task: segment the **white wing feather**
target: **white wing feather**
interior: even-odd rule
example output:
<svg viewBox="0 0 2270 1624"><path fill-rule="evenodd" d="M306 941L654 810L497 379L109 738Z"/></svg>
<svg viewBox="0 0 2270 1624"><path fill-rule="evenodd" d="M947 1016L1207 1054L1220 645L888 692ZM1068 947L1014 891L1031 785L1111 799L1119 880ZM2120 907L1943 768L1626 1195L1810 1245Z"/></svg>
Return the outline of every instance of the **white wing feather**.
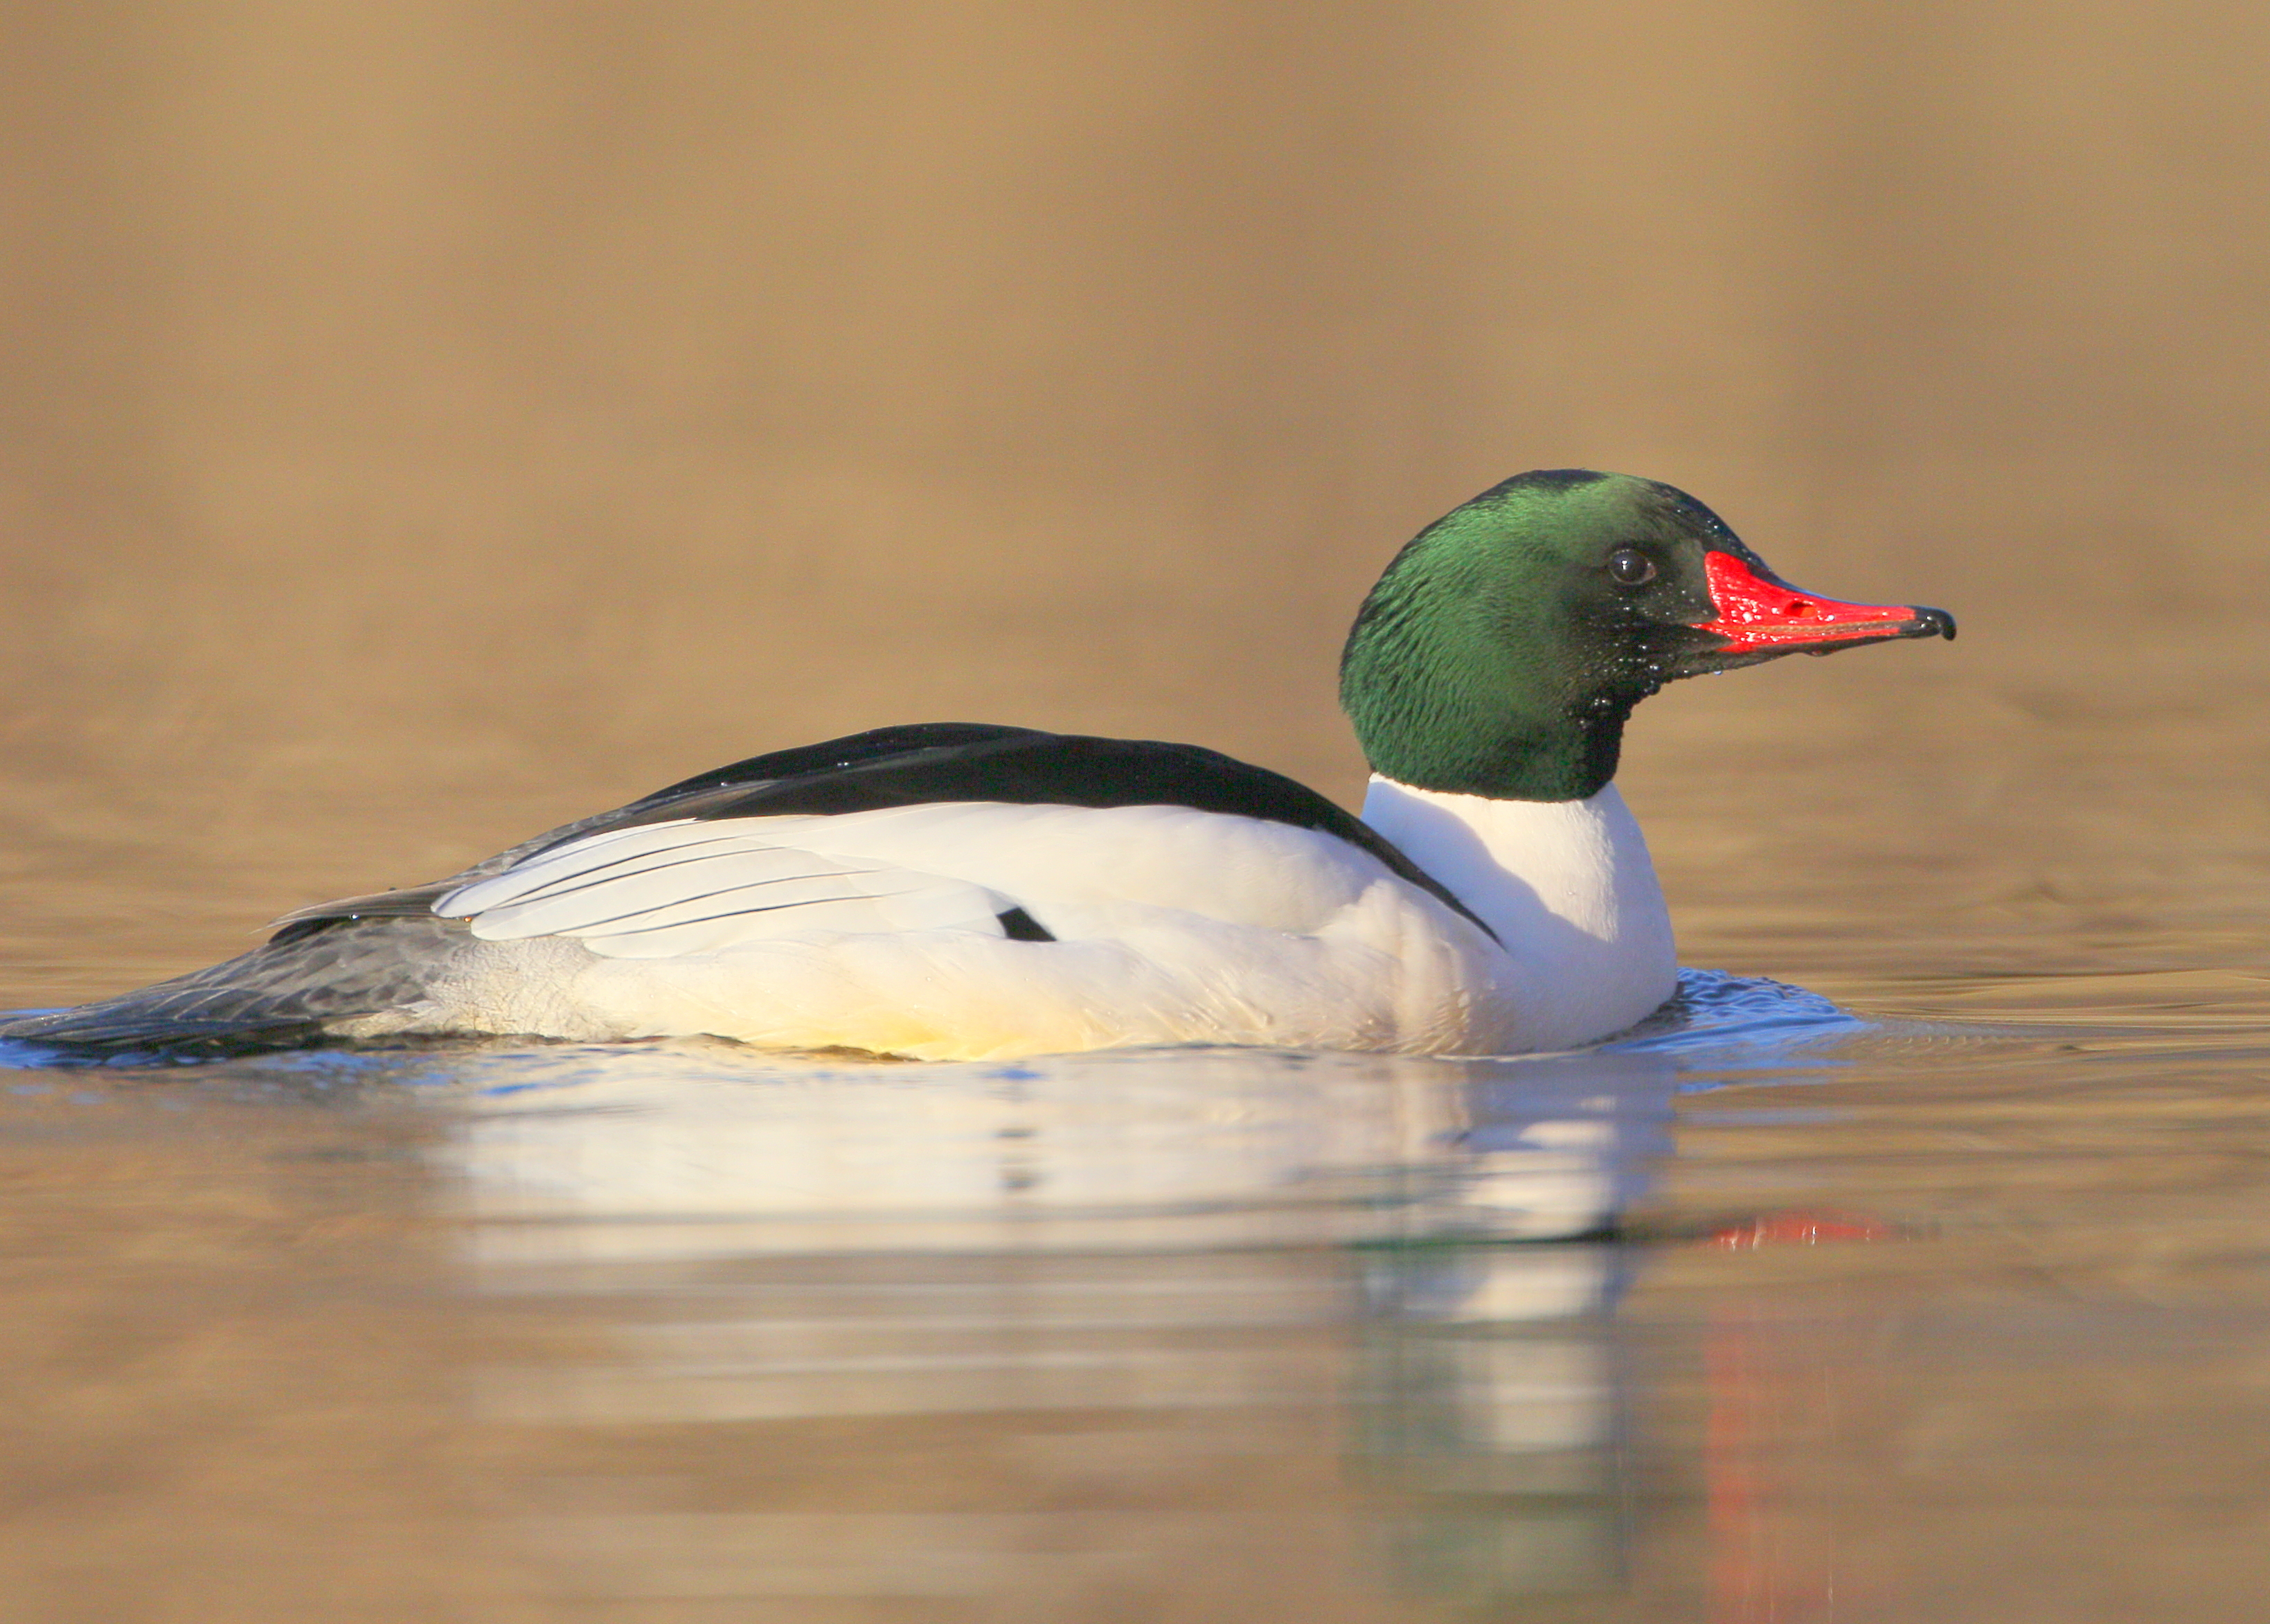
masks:
<svg viewBox="0 0 2270 1624"><path fill-rule="evenodd" d="M783 825L804 826L813 820L799 818L658 824L575 841L499 875L457 888L434 905L437 915L470 918L475 937L497 942L553 936L577 938L593 952L610 958L658 959L716 953L751 942L834 935L946 930L1002 935L998 915L1015 904L981 886L901 866L828 855L783 842Z"/></svg>
<svg viewBox="0 0 2270 1624"><path fill-rule="evenodd" d="M1317 831L1163 805L1101 809L980 803L917 805L854 813L673 821L583 837L445 895L434 911L471 920L475 936L494 941L565 935L608 957L668 958L807 935L944 930L1002 934L998 915L1020 905L1062 937L1052 917L1075 924L1095 909L1129 904L1181 910L1224 923L1308 935L1389 876L1371 856Z"/></svg>

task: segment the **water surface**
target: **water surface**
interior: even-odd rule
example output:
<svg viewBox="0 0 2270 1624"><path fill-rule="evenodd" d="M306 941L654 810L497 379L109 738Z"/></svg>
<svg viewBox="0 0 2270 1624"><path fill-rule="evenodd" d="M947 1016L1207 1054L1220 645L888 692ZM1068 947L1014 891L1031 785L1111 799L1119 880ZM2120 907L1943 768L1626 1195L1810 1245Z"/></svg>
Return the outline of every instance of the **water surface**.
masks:
<svg viewBox="0 0 2270 1624"><path fill-rule="evenodd" d="M21 1616L47 1618L929 1619L2248 1619L2258 1615L2270 1436L2270 1300L2263 981L2200 973L2077 995L2068 977L1938 988L1947 1018L1858 1018L1781 983L1690 974L1680 1011L1634 1038L1577 1055L1472 1061L1198 1049L938 1067L763 1057L724 1044L525 1045L56 1069L19 1052L0 1101L11 1297L13 1540L0 1575Z"/></svg>
<svg viewBox="0 0 2270 1624"><path fill-rule="evenodd" d="M25 1049L0 1057L0 1350L9 1384L0 1597L22 1619L626 1620L1346 1620L2252 1621L2270 1563L2270 982L2259 950L2270 887L2258 680L2197 652L2139 669L2128 693L1861 660L1674 690L1640 717L1623 781L1657 849L1690 964L1680 1010L1621 1041L1576 1055L1468 1060L1175 1049L956 1066L768 1057L723 1044L523 1044L60 1068ZM323 878L335 847L410 821L553 820L527 780L494 805L316 795L251 839L251 817L104 850L24 835L4 959L20 1004L48 1004L216 956L287 882L317 893L414 874Z"/></svg>

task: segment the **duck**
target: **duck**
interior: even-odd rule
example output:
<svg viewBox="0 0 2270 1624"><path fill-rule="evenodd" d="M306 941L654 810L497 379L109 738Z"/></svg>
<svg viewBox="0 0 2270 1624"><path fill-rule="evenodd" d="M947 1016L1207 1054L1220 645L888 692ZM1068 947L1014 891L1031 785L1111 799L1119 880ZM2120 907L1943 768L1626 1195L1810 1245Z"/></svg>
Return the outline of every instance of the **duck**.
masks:
<svg viewBox="0 0 2270 1624"><path fill-rule="evenodd" d="M82 1006L0 1022L0 1037L76 1052L196 1057L286 1048L508 1037L595 1043L710 1038L771 1049L957 1062L1146 1046L1221 1046L1459 1056L1566 1051L1628 1031L1673 997L1679 972L1670 915L1640 829L1613 783L1625 727L1636 705L1670 682L1783 657L1956 634L1942 609L1837 602L1790 587L1702 503L1670 485L1633 476L1565 468L1510 477L1427 526L1393 556L1356 615L1341 657L1340 701L1371 771L1359 817L1291 778L1200 746L952 722L894 726L749 758L550 831L435 882L323 903L284 916L263 945L226 962Z"/></svg>

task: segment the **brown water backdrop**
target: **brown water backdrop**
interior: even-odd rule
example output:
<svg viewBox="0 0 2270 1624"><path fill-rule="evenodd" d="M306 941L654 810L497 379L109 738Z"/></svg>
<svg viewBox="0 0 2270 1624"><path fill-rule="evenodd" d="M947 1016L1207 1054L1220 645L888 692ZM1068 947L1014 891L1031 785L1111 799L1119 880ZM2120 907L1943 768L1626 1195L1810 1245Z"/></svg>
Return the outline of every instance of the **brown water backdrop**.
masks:
<svg viewBox="0 0 2270 1624"><path fill-rule="evenodd" d="M291 906L441 874L536 830L743 754L893 721L973 718L1207 743L1354 797L1361 768L1332 703L1339 634L1381 562L1420 523L1523 467L1608 466L1692 489L1795 582L1836 596L1946 604L1964 635L1679 686L1640 712L1622 781L1658 855L1689 962L1786 977L1871 1015L2057 1024L1993 1051L1882 1039L1784 1118L1766 1077L1689 1109L1645 1220L1662 1250L1610 1336L1644 1460L1621 1590L1572 1546L1522 1561L1437 1516L1405 1565L1335 1567L1351 1494L1328 1406L1147 1426L851 1417L575 1428L466 1401L665 1310L674 1275L535 1300L464 1290L457 1117L387 1092L320 1109L238 1079L46 1079L7 1105L7 1230L13 1616L53 1620L1398 1617L1483 1604L1461 1568L1590 1576L1561 1618L2255 1619L2263 1576L2263 1098L2270 497L2270 11L2237 4L13 4L1 135L0 981L12 1005L65 1003L226 956ZM1739 1254L1688 1245L1725 1215L1792 1206L1862 1210L1907 1245ZM990 1264L749 1263L733 1291L942 1290ZM1316 1297L1355 1268L1319 1234L1221 1285L1178 1263L1157 1291ZM1324 1311L1255 1337L1289 1383L1362 1363L1363 1336ZM788 1600L749 1577L828 1539L946 1552L919 1583L871 1553ZM976 1523L700 1524L873 1513ZM1124 1550L1177 1553L1163 1579L1111 1566Z"/></svg>

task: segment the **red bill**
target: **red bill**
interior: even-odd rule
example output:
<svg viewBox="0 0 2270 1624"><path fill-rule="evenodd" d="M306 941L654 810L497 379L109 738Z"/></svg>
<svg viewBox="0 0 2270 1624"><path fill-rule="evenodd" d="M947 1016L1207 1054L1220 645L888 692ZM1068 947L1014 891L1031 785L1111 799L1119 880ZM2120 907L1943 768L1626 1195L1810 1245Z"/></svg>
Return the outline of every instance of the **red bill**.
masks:
<svg viewBox="0 0 2270 1624"><path fill-rule="evenodd" d="M1706 581L1717 617L1698 628L1727 639L1723 654L1771 650L1789 652L1862 641L1955 634L1953 619L1942 611L1920 606L1859 604L1822 597L1792 588L1732 554L1713 549L1704 555Z"/></svg>

